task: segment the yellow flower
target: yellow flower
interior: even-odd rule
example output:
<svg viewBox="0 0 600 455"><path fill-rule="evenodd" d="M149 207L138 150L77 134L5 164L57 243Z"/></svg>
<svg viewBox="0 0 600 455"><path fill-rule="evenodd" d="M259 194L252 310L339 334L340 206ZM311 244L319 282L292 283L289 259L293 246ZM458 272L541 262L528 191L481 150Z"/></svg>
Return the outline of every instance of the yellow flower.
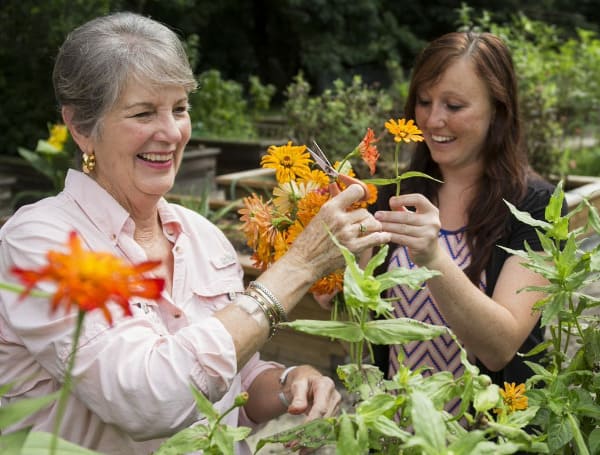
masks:
<svg viewBox="0 0 600 455"><path fill-rule="evenodd" d="M50 135L47 141L49 144L61 152L64 148L64 145L68 138L68 130L66 126L61 124L56 124L52 126L50 131Z"/></svg>
<svg viewBox="0 0 600 455"><path fill-rule="evenodd" d="M405 119L399 119L397 120L391 119L384 124L390 134L394 135L394 141L399 142L403 141L407 143L412 142L420 142L424 140L422 132L414 123L412 119L407 122Z"/></svg>
<svg viewBox="0 0 600 455"><path fill-rule="evenodd" d="M315 184L319 188L323 188L327 186L330 182L329 176L319 169L312 169L309 173L301 176L297 179L298 183L311 183Z"/></svg>
<svg viewBox="0 0 600 455"><path fill-rule="evenodd" d="M261 158L261 166L265 168L273 168L276 172L276 179L278 183L286 183L292 180L296 180L297 177L301 177L310 172L309 166L312 161L305 145L297 146L293 146L290 140L287 145L279 146L270 146L266 155Z"/></svg>
<svg viewBox="0 0 600 455"><path fill-rule="evenodd" d="M528 399L525 395L525 384L522 383L517 386L514 382L510 383L504 382L504 389L500 389L500 393L503 399L505 405L509 414L517 410L523 410L527 409L528 405ZM503 410L496 410L496 413L501 413Z"/></svg>
<svg viewBox="0 0 600 455"><path fill-rule="evenodd" d="M297 206L298 201L305 197L310 192L318 189L319 188L317 183L310 181L299 183L291 181L286 183L282 183L273 189L273 203L278 212L282 214L289 214L293 212Z"/></svg>

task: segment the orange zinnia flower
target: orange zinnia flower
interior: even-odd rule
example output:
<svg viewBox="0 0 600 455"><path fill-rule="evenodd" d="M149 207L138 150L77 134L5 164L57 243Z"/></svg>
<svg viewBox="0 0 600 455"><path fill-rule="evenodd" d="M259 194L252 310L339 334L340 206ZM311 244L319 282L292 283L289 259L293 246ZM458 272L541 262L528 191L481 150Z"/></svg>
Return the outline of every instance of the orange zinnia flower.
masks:
<svg viewBox="0 0 600 455"><path fill-rule="evenodd" d="M84 250L76 233L72 231L69 235L68 241L69 253L64 253L52 250L47 253L48 264L39 270L29 270L13 267L12 271L25 286L25 290L21 293L20 298L25 298L39 281L54 282L58 286L51 300L51 312L55 311L62 305L68 313L73 305L77 306L80 312L86 312L96 309L101 309L109 325L113 321L107 305L111 301L117 303L128 317L132 315L128 300L135 296L151 299L155 299L159 297L164 287L164 278L144 278L143 274L159 265L161 261L147 261L133 266L109 253Z"/></svg>
<svg viewBox="0 0 600 455"><path fill-rule="evenodd" d="M358 147L362 158L367 164L371 175L375 173L376 168L376 164L380 156L376 145L374 144L379 140L375 138L375 134L371 128L367 128L367 132Z"/></svg>
<svg viewBox="0 0 600 455"><path fill-rule="evenodd" d="M343 290L343 269L323 277L313 284L309 290L309 291L319 295L332 294L339 291Z"/></svg>
<svg viewBox="0 0 600 455"><path fill-rule="evenodd" d="M525 395L525 384L522 383L517 385L514 382L510 383L504 382L504 389L500 389L500 393L509 414L517 410L525 410L528 406L528 399ZM501 414L503 409L495 409L496 413Z"/></svg>
<svg viewBox="0 0 600 455"><path fill-rule="evenodd" d="M411 142L420 142L424 140L421 130L414 123L412 119L407 121L403 118L398 120L391 119L384 124L390 134L394 135L394 141L399 142L403 141L408 143Z"/></svg>

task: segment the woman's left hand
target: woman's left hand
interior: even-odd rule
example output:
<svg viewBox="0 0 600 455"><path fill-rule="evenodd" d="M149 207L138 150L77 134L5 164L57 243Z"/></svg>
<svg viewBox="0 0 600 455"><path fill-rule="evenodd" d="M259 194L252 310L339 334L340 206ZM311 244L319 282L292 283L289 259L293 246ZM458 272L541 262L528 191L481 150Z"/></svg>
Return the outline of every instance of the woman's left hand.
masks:
<svg viewBox="0 0 600 455"><path fill-rule="evenodd" d="M289 373L282 390L289 404L287 411L288 413L297 415L302 414L306 414L306 421L335 415L339 411L339 407L341 402L341 395L336 389L334 381L329 377L323 375L314 368L308 365L301 365L293 369Z"/></svg>
<svg viewBox="0 0 600 455"><path fill-rule="evenodd" d="M438 237L441 225L438 209L424 196L420 194L405 194L407 195L394 196L390 198L391 211L379 211L374 214L375 218L381 222L382 230L391 234L391 242L407 247L412 261L417 265L426 266L434 260L439 251ZM404 207L413 207L414 211L408 210Z"/></svg>

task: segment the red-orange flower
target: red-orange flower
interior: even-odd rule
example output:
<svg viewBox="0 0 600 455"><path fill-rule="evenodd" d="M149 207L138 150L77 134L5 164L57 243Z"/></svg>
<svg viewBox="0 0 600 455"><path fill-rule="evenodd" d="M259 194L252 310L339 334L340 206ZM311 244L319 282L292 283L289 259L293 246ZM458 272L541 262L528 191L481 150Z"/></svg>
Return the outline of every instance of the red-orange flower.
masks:
<svg viewBox="0 0 600 455"><path fill-rule="evenodd" d="M54 282L57 288L51 300L51 309L54 313L62 305L68 313L74 305L84 312L100 308L110 325L113 320L107 306L109 302L115 302L121 307L126 315L132 316L129 301L134 296L151 299L155 299L159 297L164 287L164 278L145 278L144 274L158 266L161 261L146 261L136 265L132 265L109 253L84 250L75 231L69 234L68 243L69 251L66 253L52 250L47 253L48 264L38 270L27 270L15 267L10 271L18 277L25 288L20 297L23 300L40 281Z"/></svg>
<svg viewBox="0 0 600 455"><path fill-rule="evenodd" d="M366 133L364 137L360 143L358 147L362 158L367 164L371 175L375 173L376 168L376 164L380 156L376 145L374 144L379 140L375 138L375 134L371 128L368 128Z"/></svg>

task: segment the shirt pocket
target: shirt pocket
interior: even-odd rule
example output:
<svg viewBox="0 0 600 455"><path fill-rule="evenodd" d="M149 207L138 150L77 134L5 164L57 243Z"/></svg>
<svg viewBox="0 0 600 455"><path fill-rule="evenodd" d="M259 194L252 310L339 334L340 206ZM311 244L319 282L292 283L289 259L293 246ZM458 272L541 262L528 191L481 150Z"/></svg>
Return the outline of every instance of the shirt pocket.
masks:
<svg viewBox="0 0 600 455"><path fill-rule="evenodd" d="M243 292L244 288L239 265L236 257L224 255L219 257L211 258L207 262L201 273L201 278L193 281L191 286L194 302L194 308L198 302L203 308L207 309L211 312L217 311L234 301L239 293Z"/></svg>

